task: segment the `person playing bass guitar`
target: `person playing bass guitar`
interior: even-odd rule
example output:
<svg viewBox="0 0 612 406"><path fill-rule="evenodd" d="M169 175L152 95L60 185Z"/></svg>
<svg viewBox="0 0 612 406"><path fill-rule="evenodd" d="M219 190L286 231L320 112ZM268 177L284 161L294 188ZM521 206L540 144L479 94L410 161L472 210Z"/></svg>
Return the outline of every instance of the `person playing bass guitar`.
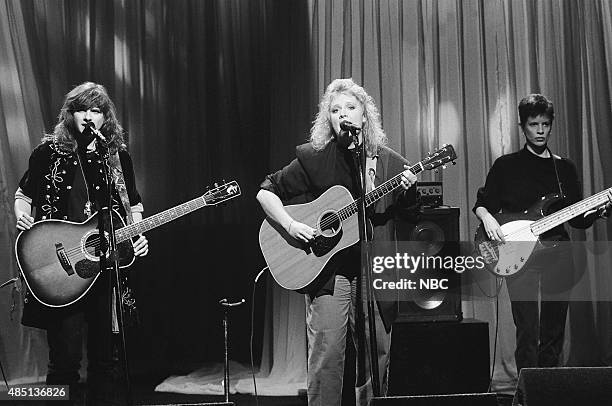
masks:
<svg viewBox="0 0 612 406"><path fill-rule="evenodd" d="M521 100L518 107L520 129L525 137L525 145L522 150L502 156L495 161L487 176L485 185L478 190L477 199L473 211L482 222L485 238L494 242L507 239L495 215L504 216L514 213L524 213L546 195L554 194L564 197L560 206L551 206L550 210L558 210L582 200L582 188L575 165L568 159L553 155L548 147L554 118L553 102L541 94L531 94ZM526 367L558 367L562 349L569 296L574 281L572 251L559 249L547 255L543 253L526 264L521 271L506 278L516 332L516 345L515 356L517 372ZM576 228L589 228L598 216L608 216L610 203L573 218L568 224ZM540 240L559 241L569 241L569 235L561 224L540 236ZM612 194L608 189L607 194L608 202L612 201Z"/></svg>

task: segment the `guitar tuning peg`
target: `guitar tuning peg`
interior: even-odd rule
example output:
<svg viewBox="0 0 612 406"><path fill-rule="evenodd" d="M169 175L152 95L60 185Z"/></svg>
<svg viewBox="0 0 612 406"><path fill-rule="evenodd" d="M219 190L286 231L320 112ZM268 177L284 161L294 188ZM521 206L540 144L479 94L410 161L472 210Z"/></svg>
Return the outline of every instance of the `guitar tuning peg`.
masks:
<svg viewBox="0 0 612 406"><path fill-rule="evenodd" d="M447 165L445 164L441 166L443 167L441 168L446 169L447 167Z"/></svg>
<svg viewBox="0 0 612 406"><path fill-rule="evenodd" d="M222 182L223 184L227 183L225 179L223 177Z"/></svg>
<svg viewBox="0 0 612 406"><path fill-rule="evenodd" d="M216 187L220 186L219 185L218 182L215 182L214 185Z"/></svg>

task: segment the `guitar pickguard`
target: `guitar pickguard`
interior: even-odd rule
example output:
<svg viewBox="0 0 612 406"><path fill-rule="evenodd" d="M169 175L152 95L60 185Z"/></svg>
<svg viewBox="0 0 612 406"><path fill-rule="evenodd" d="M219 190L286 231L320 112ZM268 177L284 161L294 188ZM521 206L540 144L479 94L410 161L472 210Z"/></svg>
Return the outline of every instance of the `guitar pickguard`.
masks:
<svg viewBox="0 0 612 406"><path fill-rule="evenodd" d="M486 268L491 272L498 276L503 277L511 276L517 273L525 266L536 246L538 242L538 238L531 232L530 225L534 222L530 220L516 220L514 221L509 221L501 225L502 231L506 238L506 242L490 241L484 235L484 231L480 228L476 244L478 252L485 262Z"/></svg>
<svg viewBox="0 0 612 406"><path fill-rule="evenodd" d="M88 257L77 262L74 267L78 276L82 278L91 278L95 276L100 272L99 265L99 257ZM133 255L133 248L131 242L123 242L118 245L119 257L119 265L121 269L127 267L132 263ZM112 267L112 262L107 263L107 267ZM108 251L106 256L108 259Z"/></svg>
<svg viewBox="0 0 612 406"><path fill-rule="evenodd" d="M330 237L319 235L314 240L311 244L312 251L315 256L321 257L325 255L331 251L338 243L342 237L343 231L340 229L336 234Z"/></svg>

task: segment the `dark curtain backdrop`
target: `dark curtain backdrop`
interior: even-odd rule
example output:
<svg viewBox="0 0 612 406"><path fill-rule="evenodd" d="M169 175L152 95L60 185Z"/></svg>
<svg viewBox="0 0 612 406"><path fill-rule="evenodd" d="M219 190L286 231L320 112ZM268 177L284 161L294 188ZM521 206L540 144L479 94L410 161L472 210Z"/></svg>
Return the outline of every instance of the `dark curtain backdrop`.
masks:
<svg viewBox="0 0 612 406"><path fill-rule="evenodd" d="M151 253L131 270L143 324L131 340L133 353L145 370L152 363L187 370L205 360L223 360L220 298L250 299L254 276L265 266L257 242L258 227L264 216L254 198L263 177L270 171L272 156L278 157L275 166L290 157L294 145L305 140L315 105L310 95L308 38L305 3L267 1L2 1L2 40L12 58L13 80L2 80L4 100L15 105L3 103L2 126L3 267L2 276L16 275L10 242L15 238L11 196L27 164L27 156L45 131L51 131L67 90L88 79L107 86L128 136L129 149L135 163L138 187L145 205L145 215L150 215L205 193L206 186L224 180L238 180L243 196L216 207L209 207L148 233ZM232 358L248 361L249 305L231 311ZM9 378L21 376L21 346L8 345ZM261 346L265 285L259 292L256 345ZM20 337L17 317L2 328L4 342ZM28 345L41 359L39 369L45 367L46 354ZM26 329L24 341L39 336Z"/></svg>
<svg viewBox="0 0 612 406"><path fill-rule="evenodd" d="M222 297L250 299L253 278L264 265L256 240L263 215L254 198L263 177L292 159L294 146L306 139L320 93L334 77L352 77L366 88L379 105L391 146L413 161L445 142L453 143L459 155L458 165L440 173L423 173L422 180L444 180L446 203L461 208L461 239L469 240L478 223L470 210L494 158L519 148L523 141L517 129L516 103L528 92L543 92L554 100L557 113L552 150L575 161L588 196L611 184L612 7L609 0L405 0L191 0L46 0L0 0L0 279L18 274L11 249L14 238L13 194L30 152L45 131L51 131L66 91L88 79L108 86L128 136L147 216L197 196L216 180L238 180L243 196L218 207L210 207L149 233L151 254L134 267L133 276L143 323L130 340L136 370L185 370L222 357L221 309L217 303ZM303 297L275 288L269 280L257 290L256 353L262 352L262 369L278 382L290 375L295 383L304 379ZM597 299L610 298L609 254L590 262L583 296L596 300L572 304L564 361L574 365L599 365L610 362L610 305ZM31 379L46 373L44 335L18 326L18 310L10 320L11 291L0 291L0 354L11 379ZM495 380L500 388L517 378L513 363L514 331L504 288L500 306L500 328ZM233 311L230 328L232 358L242 361L248 360L249 305ZM464 315L489 321L493 349L495 306L493 301L465 300ZM578 239L607 241L611 223L599 222L592 230L574 235Z"/></svg>

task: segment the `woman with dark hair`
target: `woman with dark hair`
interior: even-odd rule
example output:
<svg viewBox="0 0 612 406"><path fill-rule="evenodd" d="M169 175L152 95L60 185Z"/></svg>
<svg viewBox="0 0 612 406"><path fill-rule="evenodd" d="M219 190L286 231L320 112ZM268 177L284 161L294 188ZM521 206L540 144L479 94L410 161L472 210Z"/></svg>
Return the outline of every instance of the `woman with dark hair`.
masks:
<svg viewBox="0 0 612 406"><path fill-rule="evenodd" d="M552 133L554 110L552 102L542 94L531 94L521 100L518 107L520 129L525 138L525 145L522 150L502 156L495 161L487 176L485 185L478 190L477 199L473 211L481 221L488 238L495 241L504 241L504 233L494 215L498 213L520 213L528 209L546 195L557 194L565 198L561 205L550 209L555 212L582 199L582 188L575 165L568 159L554 155L547 146ZM518 273L506 278L516 332L516 346L515 357L517 370L528 367L554 367L559 366L563 343L569 296L574 282L574 266L571 250L559 250L529 263ZM604 206L596 210L589 211L568 221L572 227L585 228L592 226L597 214L606 217L608 206ZM564 227L560 225L542 235L542 240L569 241L569 235ZM608 191L608 197L612 202L612 194Z"/></svg>
<svg viewBox="0 0 612 406"><path fill-rule="evenodd" d="M355 179L356 170L351 151L355 142L339 127L344 120L359 128L359 143L364 142L367 158L366 187L368 191L401 172L401 185L407 190L417 179L407 168L407 161L394 151L385 146L387 139L382 129L380 116L372 98L365 90L350 79L337 79L329 84L319 103L319 110L310 132L310 142L296 147L296 158L284 168L266 177L256 197L270 219L284 229L293 238L306 242L314 238L316 229L291 217L283 204L308 202L314 200L335 184L343 186L357 199L360 189ZM309 286L306 296L307 316L308 359L307 388L309 405L332 406L341 404L347 330L351 332L357 352L356 399L358 405L366 405L372 394L368 350L366 343L367 326L360 272L360 250L358 244L339 252L327 263L319 278ZM397 304L392 302L378 302L378 306L374 306L378 352L379 380L382 393L386 392L391 326L397 312ZM392 218L392 206L407 196L402 192L379 200L372 211L384 219L373 228L374 240L392 241L395 235Z"/></svg>
<svg viewBox="0 0 612 406"><path fill-rule="evenodd" d="M123 130L117 119L114 105L103 86L92 82L86 82L71 90L66 96L53 132L43 137L42 142L31 154L28 169L22 178L15 194L15 212L18 231L29 230L38 220L55 219L82 222L108 205L108 191L102 166L107 162L115 185L125 185L123 188L112 187L112 206L128 223L142 220L143 206L136 187L132 161L124 143ZM110 311L109 272L102 272L94 285L81 300L65 307L48 307L40 304L28 290L25 295L22 323L27 326L46 329L49 349L49 361L46 383L70 385L72 403L75 400L82 352L83 327L87 324L88 387L87 404L124 403L125 397L122 366L119 362L117 342L112 328L117 325ZM145 256L148 252L148 241L142 234L133 244L135 256Z"/></svg>

